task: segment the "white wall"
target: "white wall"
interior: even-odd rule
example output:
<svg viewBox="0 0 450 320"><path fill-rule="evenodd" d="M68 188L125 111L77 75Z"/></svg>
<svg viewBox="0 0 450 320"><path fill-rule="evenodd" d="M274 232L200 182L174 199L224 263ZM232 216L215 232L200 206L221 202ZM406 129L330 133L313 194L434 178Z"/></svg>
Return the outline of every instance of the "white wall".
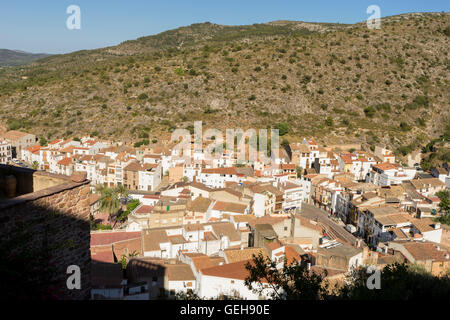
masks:
<svg viewBox="0 0 450 320"><path fill-rule="evenodd" d="M439 243L441 242L442 234L442 229L436 229L431 231L425 232L422 233L424 239L432 242Z"/></svg>
<svg viewBox="0 0 450 320"><path fill-rule="evenodd" d="M243 280L226 278L211 276L203 275L200 271L199 275L198 280L200 284L198 293L201 298L214 298L221 294L232 294L234 290L238 292L243 299L254 300L259 300L259 295L254 293L246 287Z"/></svg>
<svg viewBox="0 0 450 320"><path fill-rule="evenodd" d="M264 216L265 212L265 204L266 196L262 194L255 193L253 197L254 203L253 205L254 209L254 213L256 217L260 217Z"/></svg>

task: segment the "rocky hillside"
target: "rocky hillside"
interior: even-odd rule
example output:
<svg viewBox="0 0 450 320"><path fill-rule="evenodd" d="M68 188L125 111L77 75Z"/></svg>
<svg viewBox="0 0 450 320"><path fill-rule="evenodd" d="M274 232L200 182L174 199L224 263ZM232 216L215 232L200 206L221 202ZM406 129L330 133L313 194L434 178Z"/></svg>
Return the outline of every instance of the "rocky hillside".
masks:
<svg viewBox="0 0 450 320"><path fill-rule="evenodd" d="M406 147L416 149L442 134L446 124L450 122L449 68L450 13L410 14L384 18L381 30L369 30L364 23L352 25L326 24L283 21L247 26L223 26L209 23L197 24L126 42L117 46L48 57L19 68L0 69L0 126L31 131L47 139L88 134L134 142L144 140L154 141L163 134L168 136L175 127L191 128L194 120L203 120L204 127L231 128L264 128L281 124L290 130L285 137L289 140L307 135L316 137L321 143L361 142L367 146L384 143L393 148Z"/></svg>

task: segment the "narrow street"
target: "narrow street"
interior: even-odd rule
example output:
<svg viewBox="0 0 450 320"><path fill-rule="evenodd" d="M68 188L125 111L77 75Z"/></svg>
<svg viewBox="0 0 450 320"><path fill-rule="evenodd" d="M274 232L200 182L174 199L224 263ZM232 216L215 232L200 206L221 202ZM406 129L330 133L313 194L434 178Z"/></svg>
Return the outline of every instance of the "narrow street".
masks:
<svg viewBox="0 0 450 320"><path fill-rule="evenodd" d="M328 213L323 210L316 207L310 204L302 203L302 207L300 215L304 217L321 223L326 226L330 235L336 237L345 241L353 245L357 243L358 239L350 233L342 226L333 221L328 217Z"/></svg>

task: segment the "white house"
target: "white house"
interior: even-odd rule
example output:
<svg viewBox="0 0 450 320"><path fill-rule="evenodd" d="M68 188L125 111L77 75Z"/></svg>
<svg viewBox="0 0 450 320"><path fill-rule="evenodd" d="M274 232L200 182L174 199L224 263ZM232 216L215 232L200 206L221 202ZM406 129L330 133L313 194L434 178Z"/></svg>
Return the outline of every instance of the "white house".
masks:
<svg viewBox="0 0 450 320"><path fill-rule="evenodd" d="M218 168L202 169L198 177L198 182L202 183L207 186L213 188L221 188L225 187L225 182L239 182L238 174L235 167L230 167L226 168Z"/></svg>
<svg viewBox="0 0 450 320"><path fill-rule="evenodd" d="M224 295L233 296L237 294L244 299L253 300L267 299L271 291L269 288L267 283L263 282L263 285L267 288L262 295L258 295L245 286L245 278L249 275L248 270L245 269L245 265L249 260L242 261L201 269L197 277L198 287L198 295L202 298L206 299L211 298L216 298L220 295Z"/></svg>
<svg viewBox="0 0 450 320"><path fill-rule="evenodd" d="M366 178L366 182L370 182L376 185L381 186L387 186L400 184L405 181L408 181L413 179L416 173L416 168L404 168L398 164L394 164L386 162L374 165L372 165L372 169L369 174Z"/></svg>
<svg viewBox="0 0 450 320"><path fill-rule="evenodd" d="M138 190L147 191L151 191L155 190L159 183L160 185L162 172L161 173L162 167L160 163L154 164L145 163L142 167L142 170L138 170L138 178L139 183Z"/></svg>
<svg viewBox="0 0 450 320"><path fill-rule="evenodd" d="M0 164L6 164L12 160L12 147L10 143L8 141L4 140L0 140ZM30 148L28 148L22 152L24 152L24 153Z"/></svg>
<svg viewBox="0 0 450 320"><path fill-rule="evenodd" d="M302 185L291 181L286 181L288 182L280 183L278 186L279 189L284 192L283 201L283 210L285 211L293 209L301 210L301 205L303 198L303 192Z"/></svg>

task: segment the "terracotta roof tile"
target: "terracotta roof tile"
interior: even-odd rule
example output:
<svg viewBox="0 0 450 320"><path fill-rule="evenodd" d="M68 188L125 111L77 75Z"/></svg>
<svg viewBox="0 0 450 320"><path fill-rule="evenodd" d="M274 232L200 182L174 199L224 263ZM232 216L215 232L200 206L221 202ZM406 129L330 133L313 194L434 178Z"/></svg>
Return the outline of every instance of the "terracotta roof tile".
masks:
<svg viewBox="0 0 450 320"><path fill-rule="evenodd" d="M213 207L213 210L230 212L243 214L247 208L249 206L241 204L230 202L217 201Z"/></svg>
<svg viewBox="0 0 450 320"><path fill-rule="evenodd" d="M210 174L222 174L233 175L237 175L237 172L235 167L228 167L224 168L218 168L202 169L201 173Z"/></svg>
<svg viewBox="0 0 450 320"><path fill-rule="evenodd" d="M244 267L248 263L252 263L252 260L245 260L213 267L202 269L201 272L204 275L209 276L213 276L223 278L233 279L240 280L245 280L249 275L249 271ZM267 283L267 280L261 280L262 282Z"/></svg>
<svg viewBox="0 0 450 320"><path fill-rule="evenodd" d="M422 261L426 260L445 261L449 261L446 257L447 252L443 250L438 250L436 245L432 243L408 242L403 244L406 250L413 256L415 260Z"/></svg>
<svg viewBox="0 0 450 320"><path fill-rule="evenodd" d="M264 216L256 219L255 219L249 222L249 225L253 227L259 224L269 224L274 225L282 222L287 219L289 218L287 217L275 217L267 215Z"/></svg>
<svg viewBox="0 0 450 320"><path fill-rule="evenodd" d="M111 245L105 245L107 246L103 246L91 247L90 251L91 253L91 259L95 261L114 263L114 259L112 247Z"/></svg>
<svg viewBox="0 0 450 320"><path fill-rule="evenodd" d="M186 264L176 263L178 264L165 264L166 272L169 281L188 281L190 280L193 281L197 279L195 277L190 266Z"/></svg>
<svg viewBox="0 0 450 320"><path fill-rule="evenodd" d="M58 161L58 163L57 164L65 166L69 166L67 165L71 164L72 159L68 157L63 158L62 160Z"/></svg>
<svg viewBox="0 0 450 320"><path fill-rule="evenodd" d="M129 239L140 238L141 236L141 232L134 232L115 231L111 232L99 232L91 233L91 238L90 243L91 247L94 246L112 244L120 241Z"/></svg>
<svg viewBox="0 0 450 320"><path fill-rule="evenodd" d="M263 256L267 256L268 258L268 253L266 249L264 248L260 248L250 247L252 248L247 248L239 249L241 248L232 249L228 249L224 250L224 254L228 263L232 263L240 261L249 260L253 259L253 255L257 256L261 253Z"/></svg>
<svg viewBox="0 0 450 320"><path fill-rule="evenodd" d="M152 211L154 207L152 206L147 205L143 205L141 206L133 213L138 214L150 214Z"/></svg>

